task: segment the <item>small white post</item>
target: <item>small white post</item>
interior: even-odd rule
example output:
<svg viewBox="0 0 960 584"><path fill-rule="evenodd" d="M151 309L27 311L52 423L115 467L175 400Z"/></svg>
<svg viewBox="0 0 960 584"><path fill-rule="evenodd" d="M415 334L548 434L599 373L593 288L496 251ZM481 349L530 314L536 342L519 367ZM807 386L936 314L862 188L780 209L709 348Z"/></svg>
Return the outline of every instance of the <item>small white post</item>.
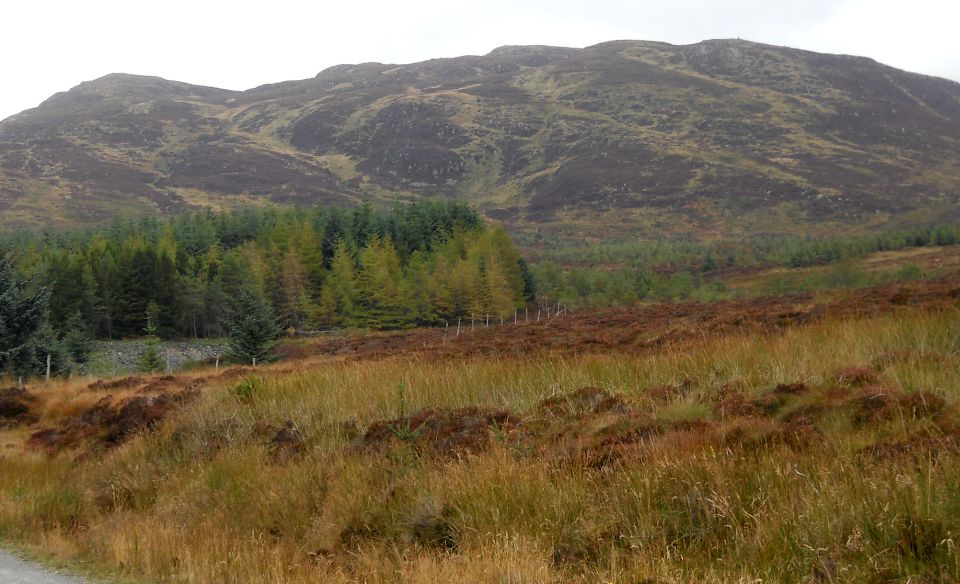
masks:
<svg viewBox="0 0 960 584"><path fill-rule="evenodd" d="M447 321L445 327L442 343L443 344L447 343L446 342L449 329L449 321Z"/></svg>
<svg viewBox="0 0 960 584"><path fill-rule="evenodd" d="M216 355L215 366L215 371L219 371L219 368L220 354Z"/></svg>
<svg viewBox="0 0 960 584"><path fill-rule="evenodd" d="M458 337L460 336L461 322L461 317L458 317L458 319L456 335Z"/></svg>
<svg viewBox="0 0 960 584"><path fill-rule="evenodd" d="M540 321L541 311L542 310L538 309L537 316L537 317L536 321L538 322Z"/></svg>
<svg viewBox="0 0 960 584"><path fill-rule="evenodd" d="M488 327L489 327L489 324L490 316L488 312L486 315L486 321L485 326Z"/></svg>
<svg viewBox="0 0 960 584"><path fill-rule="evenodd" d="M514 322L515 326L518 322L518 311L519 310L515 309Z"/></svg>
<svg viewBox="0 0 960 584"><path fill-rule="evenodd" d="M525 322L529 322L529 307L525 307Z"/></svg>
<svg viewBox="0 0 960 584"><path fill-rule="evenodd" d="M256 357L253 357L252 359L252 363L253 367L256 367L257 363Z"/></svg>
<svg viewBox="0 0 960 584"><path fill-rule="evenodd" d="M45 377L47 382L49 383L51 375L51 355L48 353L46 357L46 373Z"/></svg>

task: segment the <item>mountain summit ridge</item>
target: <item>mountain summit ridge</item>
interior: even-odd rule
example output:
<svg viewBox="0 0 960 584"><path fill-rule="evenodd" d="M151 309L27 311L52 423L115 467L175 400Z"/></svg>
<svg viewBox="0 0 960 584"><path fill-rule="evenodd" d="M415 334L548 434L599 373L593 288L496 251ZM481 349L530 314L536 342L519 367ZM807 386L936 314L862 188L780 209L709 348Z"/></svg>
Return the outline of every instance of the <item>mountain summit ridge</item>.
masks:
<svg viewBox="0 0 960 584"><path fill-rule="evenodd" d="M403 64L367 63L336 65L310 78L233 91L129 74L111 74L54 95L39 106L0 122L0 226L34 228L61 227L153 212L173 212L205 206L223 208L267 202L344 205L451 196L476 203L484 212L518 231L627 237L684 234L706 237L910 225L960 217L960 83L898 70L864 57L825 54L734 39L717 39L686 45L619 39L584 48L506 45L488 53Z"/></svg>

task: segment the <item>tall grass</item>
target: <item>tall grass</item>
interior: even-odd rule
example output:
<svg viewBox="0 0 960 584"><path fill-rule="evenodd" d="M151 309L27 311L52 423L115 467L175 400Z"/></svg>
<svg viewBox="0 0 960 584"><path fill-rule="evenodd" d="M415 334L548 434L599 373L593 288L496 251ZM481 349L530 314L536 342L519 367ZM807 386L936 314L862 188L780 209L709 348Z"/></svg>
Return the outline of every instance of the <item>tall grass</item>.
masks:
<svg viewBox="0 0 960 584"><path fill-rule="evenodd" d="M91 559L114 573L151 582L731 582L947 582L960 580L960 564L954 543L960 529L960 459L949 445L891 459L872 460L859 455L863 448L883 441L955 436L960 382L960 312L953 310L816 324L765 337L737 335L640 354L471 358L434 362L415 356L362 363L317 360L262 368L238 389L236 380L216 381L195 403L157 430L114 449L77 460L73 452L49 459L27 452L5 453L0 474L0 535L61 557ZM405 447L374 454L356 448L356 439L370 423L425 408L489 407L508 410L523 421L533 419L543 399L591 384L623 396L633 411L672 423L706 420L715 433L728 435L734 422L718 418L710 405L724 388L736 386L748 396L765 396L779 383L803 382L819 389L836 385L837 370L856 365L872 366L884 386L908 393L927 392L947 400L947 412L936 421L904 411L893 419L857 425L839 413L817 419L815 439L800 448L781 442L742 447L691 432L670 432L649 441L635 458L597 468L553 455L549 440L538 450L505 440L478 454L436 458ZM271 455L270 437L289 420L302 432L307 448L301 456L283 460ZM649 390L664 384L692 388L665 401ZM59 408L85 395L75 387L63 386Z"/></svg>

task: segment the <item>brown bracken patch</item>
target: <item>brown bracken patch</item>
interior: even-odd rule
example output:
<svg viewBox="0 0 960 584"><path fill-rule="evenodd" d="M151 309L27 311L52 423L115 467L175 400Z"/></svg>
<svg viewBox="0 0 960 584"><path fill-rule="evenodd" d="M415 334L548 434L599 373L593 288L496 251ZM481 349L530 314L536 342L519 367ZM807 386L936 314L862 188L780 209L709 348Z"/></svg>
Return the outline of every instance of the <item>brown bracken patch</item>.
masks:
<svg viewBox="0 0 960 584"><path fill-rule="evenodd" d="M282 428L279 429L270 441L270 452L273 459L279 461L288 460L304 452L306 448L306 444L300 431L292 421L287 420Z"/></svg>
<svg viewBox="0 0 960 584"><path fill-rule="evenodd" d="M838 384L854 387L863 387L875 384L879 381L877 374L870 368L866 366L853 366L839 370L835 375L835 380Z"/></svg>
<svg viewBox="0 0 960 584"><path fill-rule="evenodd" d="M226 380L237 379L245 376L255 371L253 368L239 366L241 367L233 367L226 369L221 373L219 375L220 379Z"/></svg>
<svg viewBox="0 0 960 584"><path fill-rule="evenodd" d="M116 391L138 387L147 382L146 379L140 376L129 376L116 379L103 379L95 381L87 386L87 391Z"/></svg>
<svg viewBox="0 0 960 584"><path fill-rule="evenodd" d="M608 412L616 412L625 413L629 409L620 396L614 396L602 388L591 386L586 386L571 393L554 395L540 402L540 411L555 416L565 417Z"/></svg>
<svg viewBox="0 0 960 584"><path fill-rule="evenodd" d="M155 393L167 390L175 387L182 382L182 380L172 375L164 375L151 379L137 391L140 393Z"/></svg>
<svg viewBox="0 0 960 584"><path fill-rule="evenodd" d="M515 418L506 411L471 407L452 410L426 409L410 416L373 422L358 443L359 449L370 452L380 452L405 444L411 446L418 452L444 456L479 452L489 447L491 432L501 431L515 424Z"/></svg>
<svg viewBox="0 0 960 584"><path fill-rule="evenodd" d="M759 415L759 411L754 402L748 399L742 390L738 389L733 391L718 393L713 401L713 414L719 418L753 416Z"/></svg>
<svg viewBox="0 0 960 584"><path fill-rule="evenodd" d="M675 385L666 384L653 387L647 390L648 395L655 400L665 402L685 397L689 395L694 386L694 381L687 379L680 383Z"/></svg>
<svg viewBox="0 0 960 584"><path fill-rule="evenodd" d="M32 423L38 419L32 408L37 399L24 388L18 387L12 387L0 390L0 429Z"/></svg>
<svg viewBox="0 0 960 584"><path fill-rule="evenodd" d="M806 393L808 389L805 383L801 382L796 383L782 383L777 385L774 390L774 393L784 395L797 395Z"/></svg>
<svg viewBox="0 0 960 584"><path fill-rule="evenodd" d="M862 425L869 423L887 421L900 416L918 418L935 418L945 409L946 405L942 397L925 391L909 394L896 390L884 387L865 388L847 400L851 410L851 419L855 424Z"/></svg>
<svg viewBox="0 0 960 584"><path fill-rule="evenodd" d="M904 438L886 440L862 449L857 453L860 459L872 462L880 462L890 460L898 461L905 459L921 459L930 456L937 456L944 453L960 453L960 444L955 436L947 435L934 436L921 434L909 436Z"/></svg>
<svg viewBox="0 0 960 584"><path fill-rule="evenodd" d="M120 444L141 430L152 428L184 403L196 395L195 389L176 393L165 393L155 396L147 396L139 395L124 399L116 400L111 396L106 396L79 413L63 419L57 428L45 428L33 433L27 441L28 447L54 454L65 449L75 447L86 442L92 442L108 447Z"/></svg>

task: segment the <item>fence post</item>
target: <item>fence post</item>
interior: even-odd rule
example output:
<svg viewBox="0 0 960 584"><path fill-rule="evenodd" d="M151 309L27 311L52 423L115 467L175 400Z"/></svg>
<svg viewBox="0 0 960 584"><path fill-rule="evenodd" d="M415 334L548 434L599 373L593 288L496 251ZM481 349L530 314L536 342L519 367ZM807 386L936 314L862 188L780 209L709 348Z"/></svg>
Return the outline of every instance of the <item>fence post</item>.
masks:
<svg viewBox="0 0 960 584"><path fill-rule="evenodd" d="M456 335L458 337L460 336L461 322L461 317L458 317L458 319Z"/></svg>
<svg viewBox="0 0 960 584"><path fill-rule="evenodd" d="M540 321L541 311L542 310L538 309L537 316L537 322L539 322Z"/></svg>
<svg viewBox="0 0 960 584"><path fill-rule="evenodd" d="M253 367L256 367L257 362L256 357L253 357L252 359L252 363Z"/></svg>
<svg viewBox="0 0 960 584"><path fill-rule="evenodd" d="M518 311L519 310L515 309L514 322L515 326L518 322Z"/></svg>
<svg viewBox="0 0 960 584"><path fill-rule="evenodd" d="M46 357L46 373L45 378L47 383L48 381L49 384L51 373L51 355L48 353Z"/></svg>
<svg viewBox="0 0 960 584"><path fill-rule="evenodd" d="M445 325L445 328L443 337L442 344L445 344L446 342L449 329L449 321L447 321Z"/></svg>
<svg viewBox="0 0 960 584"><path fill-rule="evenodd" d="M488 327L489 327L489 322L490 316L488 312L486 315L486 319L485 326Z"/></svg>
<svg viewBox="0 0 960 584"><path fill-rule="evenodd" d="M215 371L219 371L220 354L216 355L215 366Z"/></svg>

